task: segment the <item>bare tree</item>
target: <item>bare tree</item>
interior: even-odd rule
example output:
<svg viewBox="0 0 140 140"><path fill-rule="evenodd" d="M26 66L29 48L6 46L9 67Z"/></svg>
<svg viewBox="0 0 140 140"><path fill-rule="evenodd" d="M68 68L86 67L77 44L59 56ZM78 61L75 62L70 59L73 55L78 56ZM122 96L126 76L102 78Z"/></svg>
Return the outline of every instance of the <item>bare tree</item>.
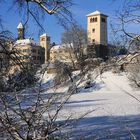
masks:
<svg viewBox="0 0 140 140"><path fill-rule="evenodd" d="M132 26L136 28L138 28L140 23L140 18L139 14L140 8L140 1L138 0L131 1L129 0L125 0L124 3L124 4L121 10L119 11L117 11L116 18L117 22L116 23L114 27L113 25L113 31L115 35L118 33L124 38L127 38L124 40L126 40L125 44L127 43L129 45L131 40L135 39L139 40L139 30L135 30L131 31L130 29Z"/></svg>
<svg viewBox="0 0 140 140"><path fill-rule="evenodd" d="M26 13L26 20L24 24L28 23L30 16L32 17L42 30L44 30L43 26L42 25L41 21L42 17L44 19L46 13L50 15L54 15L58 20L58 24L59 23L64 26L67 22L68 25L73 19L72 14L70 10L70 9L73 4L72 0L12 0L13 6L11 7L16 7L20 14L21 13Z"/></svg>
<svg viewBox="0 0 140 140"><path fill-rule="evenodd" d="M70 90L69 87L67 92L62 94L57 94L55 91L51 94L47 93L48 89L42 90L42 81L38 82L38 87L34 88L27 90L22 90L21 91L22 87L26 87L23 83L29 79L31 83L33 75L29 75L27 70L18 58L18 52L15 52L15 50L10 50L6 49L7 40L4 39L4 44L2 39L0 42L3 49L2 51L7 54L10 59L10 64L19 64L23 72L16 76L19 80L15 79L15 81L10 82L15 85L10 88L14 89L12 91L8 89L5 93L3 89L0 95L0 104L1 108L0 115L0 137L11 140L32 140L34 139L39 140L43 140L62 139L64 134L61 135L61 129L69 125L69 121L72 117L71 115L67 116L63 122L58 121L59 117L59 114L66 103L75 91L76 89L72 87ZM72 4L71 0L17 0L13 0L14 4L15 2L18 7L20 11L23 8L27 13L27 19L25 24L28 22L30 14L33 17L40 27L42 27L39 21L37 16L39 12L46 12L51 15L52 14L56 15L62 25L65 25L65 21L71 22L72 21L68 18L72 18L71 13L68 9ZM67 67L63 65L64 67L61 72L61 75L64 75L62 79L68 82L70 80L71 84L73 81L71 73ZM1 87L5 87L4 82L2 81ZM16 87L21 88L17 90ZM29 91L32 89L34 90L31 92ZM25 83L29 84L28 82ZM3 38L3 36L0 37Z"/></svg>
<svg viewBox="0 0 140 140"><path fill-rule="evenodd" d="M123 7L118 11L117 12L115 19L115 23L112 27L113 30L112 30L115 37L113 37L119 39L119 41L122 47L127 49L128 51L127 55L122 58L121 61L119 60L116 61L120 61L124 66L128 65L127 70L128 74L129 72L129 77L138 87L139 83L139 76L136 74L139 74L139 61L135 61L138 60L139 60L140 52L140 32L139 28L140 22L140 18L139 14L140 10L140 1L138 0L134 0L132 1L128 0L124 0L123 3ZM130 29L135 28L132 30ZM133 59L130 59L131 58Z"/></svg>
<svg viewBox="0 0 140 140"><path fill-rule="evenodd" d="M71 27L66 29L66 30L62 35L62 43L64 43L70 45L70 48L74 54L77 62L80 66L82 68L84 64L83 65L84 59L83 61L84 57L84 49L86 48L87 44L87 34L86 30L81 27L80 25L76 24L72 24L72 26ZM73 66L75 67L74 61L72 59Z"/></svg>

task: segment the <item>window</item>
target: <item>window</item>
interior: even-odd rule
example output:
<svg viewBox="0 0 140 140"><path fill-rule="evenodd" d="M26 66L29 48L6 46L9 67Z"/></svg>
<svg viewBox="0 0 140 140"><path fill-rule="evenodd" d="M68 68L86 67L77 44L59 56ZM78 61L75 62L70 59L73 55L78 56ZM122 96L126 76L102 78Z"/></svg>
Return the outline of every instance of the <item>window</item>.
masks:
<svg viewBox="0 0 140 140"><path fill-rule="evenodd" d="M92 22L92 18L90 18L90 22Z"/></svg>
<svg viewBox="0 0 140 140"><path fill-rule="evenodd" d="M32 53L36 53L36 50L34 49L33 48Z"/></svg>
<svg viewBox="0 0 140 140"><path fill-rule="evenodd" d="M97 22L97 17L93 18L90 18L90 22L92 23L93 22Z"/></svg>
<svg viewBox="0 0 140 140"><path fill-rule="evenodd" d="M40 58L41 57L37 56L37 60L40 60Z"/></svg>
<svg viewBox="0 0 140 140"><path fill-rule="evenodd" d="M102 18L101 20L102 22L106 22L105 18Z"/></svg>
<svg viewBox="0 0 140 140"><path fill-rule="evenodd" d="M96 22L97 22L97 17L93 20Z"/></svg>
<svg viewBox="0 0 140 140"><path fill-rule="evenodd" d="M36 56L32 56L33 60L36 60Z"/></svg>
<svg viewBox="0 0 140 140"><path fill-rule="evenodd" d="M28 50L27 49L23 49L23 52L28 52Z"/></svg>
<svg viewBox="0 0 140 140"><path fill-rule="evenodd" d="M92 30L93 34L95 31L94 27Z"/></svg>
<svg viewBox="0 0 140 140"><path fill-rule="evenodd" d="M94 40L93 38L92 43L95 43L95 39Z"/></svg>
<svg viewBox="0 0 140 140"><path fill-rule="evenodd" d="M28 56L23 56L24 59L28 59L30 57Z"/></svg>
<svg viewBox="0 0 140 140"><path fill-rule="evenodd" d="M41 41L45 41L45 38L41 38Z"/></svg>
<svg viewBox="0 0 140 140"><path fill-rule="evenodd" d="M47 41L50 41L50 37L49 38L48 36Z"/></svg>

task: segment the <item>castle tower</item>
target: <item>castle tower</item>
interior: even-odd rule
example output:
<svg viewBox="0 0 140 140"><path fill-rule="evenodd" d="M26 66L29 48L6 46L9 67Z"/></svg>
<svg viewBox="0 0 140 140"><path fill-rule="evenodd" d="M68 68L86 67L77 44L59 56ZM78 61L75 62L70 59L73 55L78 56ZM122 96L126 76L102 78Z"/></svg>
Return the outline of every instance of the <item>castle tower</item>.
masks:
<svg viewBox="0 0 140 140"><path fill-rule="evenodd" d="M47 36L47 34L44 34L40 36L40 47L41 45L44 49L45 47L45 63L47 63L50 57L50 38L51 37Z"/></svg>
<svg viewBox="0 0 140 140"><path fill-rule="evenodd" d="M107 46L108 42L107 27L107 18L108 16L98 11L96 11L87 15L87 24L88 38L90 46L92 44L98 44L102 45Z"/></svg>
<svg viewBox="0 0 140 140"><path fill-rule="evenodd" d="M18 38L19 40L24 39L24 27L22 23L20 22L18 26L17 25L18 34Z"/></svg>

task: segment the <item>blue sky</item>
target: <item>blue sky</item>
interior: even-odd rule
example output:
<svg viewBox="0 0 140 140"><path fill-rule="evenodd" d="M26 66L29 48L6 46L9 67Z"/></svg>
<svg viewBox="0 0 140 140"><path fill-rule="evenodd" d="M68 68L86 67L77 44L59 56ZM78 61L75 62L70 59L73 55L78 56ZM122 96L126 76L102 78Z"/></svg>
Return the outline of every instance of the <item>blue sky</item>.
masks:
<svg viewBox="0 0 140 140"><path fill-rule="evenodd" d="M87 24L86 15L97 10L98 10L108 15L109 16L108 21L108 28L111 21L115 15L115 11L119 9L121 6L122 0L116 0L114 3L113 0L74 0L75 5L73 6L71 10L73 13L78 22L82 27L86 29L87 28ZM12 32L15 38L17 35L17 30L16 28L19 22L25 20L25 16L18 13L15 8L8 10L10 7L10 2L8 2L8 3L0 7L0 14L3 20L4 27ZM47 33L47 34L51 36L51 41L53 42L60 43L61 41L61 34L62 34L64 30L63 29L60 25L58 25L56 20L54 16L51 16L46 14L45 19L43 22L43 25ZM32 37L37 41L39 40L38 31L38 29L36 25L35 27L36 22L32 19L31 19L28 25L28 27L26 37ZM110 39L110 27L108 30L109 37Z"/></svg>

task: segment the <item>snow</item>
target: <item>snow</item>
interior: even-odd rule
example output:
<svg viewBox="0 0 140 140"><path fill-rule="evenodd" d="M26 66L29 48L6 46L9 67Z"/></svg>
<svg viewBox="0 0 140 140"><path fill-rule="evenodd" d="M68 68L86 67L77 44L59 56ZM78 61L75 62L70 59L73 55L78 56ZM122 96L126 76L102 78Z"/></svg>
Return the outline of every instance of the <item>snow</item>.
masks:
<svg viewBox="0 0 140 140"><path fill-rule="evenodd" d="M25 39L17 40L15 43L15 45L23 45L32 44L36 46L36 45L40 45L38 44L32 39L28 38L29 39Z"/></svg>
<svg viewBox="0 0 140 140"><path fill-rule="evenodd" d="M52 47L50 51L52 51L59 50L61 46L62 45L56 45Z"/></svg>
<svg viewBox="0 0 140 140"><path fill-rule="evenodd" d="M131 62L131 64L134 63L132 64L136 63L138 58L140 58L139 53L135 53L135 54L124 55L119 57L118 62L118 64L128 63L127 64Z"/></svg>
<svg viewBox="0 0 140 140"><path fill-rule="evenodd" d="M71 125L62 129L62 133L66 134L70 140L81 139L91 140L95 139L100 140L129 139L127 140L136 139L140 139L140 126L139 128L140 120L140 89L132 87L130 82L127 78L126 73L112 73L111 71L107 71L100 76L95 79L94 72L91 72L92 78L92 87L87 89L84 88L87 80L86 78L79 84L78 88L78 92L72 95L61 111L59 112L57 122L62 124L65 123L65 119L71 115L70 123ZM49 74L46 72L40 76L41 88L44 101L47 101L47 95L53 95L62 96L67 94L68 86L70 83L65 84L65 83L60 86L56 88L54 86L54 82L55 74ZM23 104L25 106L30 106L31 100L36 99L36 94L38 93L38 89L39 88L35 87L30 89L27 93L34 93L29 96ZM73 73L74 81L77 83L75 80L80 81L80 71L74 71ZM52 113L56 112L52 108ZM47 116L47 112L44 116L45 117ZM78 118L82 118L79 121ZM62 99L60 102L64 100Z"/></svg>
<svg viewBox="0 0 140 140"><path fill-rule="evenodd" d="M92 113L91 113L87 116L101 116L106 115L117 116L136 115L140 114L140 102L139 102L134 98L131 95L130 97L131 94L136 97L138 98L140 95L139 91L133 91L135 90L131 88L127 79L124 75L117 75L111 73L111 72L107 72L102 75L102 81L99 77L96 81L96 85L91 88L87 89L85 89L80 85L81 87L80 92L72 96L69 102L71 102L73 103L68 105L71 107L72 106L76 106L73 109L76 113L83 112L87 110L93 108L93 109L98 108L97 110ZM78 108L78 109L75 108L79 107ZM86 110L85 109L86 106Z"/></svg>
<svg viewBox="0 0 140 140"><path fill-rule="evenodd" d="M56 45L52 47L50 51L58 51L62 49L63 50L65 50L71 47L72 46L74 45L72 44L58 44L60 45Z"/></svg>
<svg viewBox="0 0 140 140"><path fill-rule="evenodd" d="M48 35L45 33L40 36L41 37L46 37Z"/></svg>
<svg viewBox="0 0 140 140"><path fill-rule="evenodd" d="M105 15L103 13L97 10L96 11L89 14L87 16L100 15L100 14Z"/></svg>
<svg viewBox="0 0 140 140"><path fill-rule="evenodd" d="M110 71L106 72L100 77L93 81L93 87L88 89L84 89L85 82L83 82L79 85L78 90L79 92L71 96L70 100L66 104L62 111L59 115L58 121L64 122L66 117L72 114L72 118L78 118L86 113L88 114L71 127L64 130L64 132L67 132L73 140L77 138L84 138L89 140L98 139L135 139L140 137L140 126L139 128L140 120L140 89L132 87L125 74L126 73L115 74ZM54 92L60 93L64 93L68 89L64 86L58 89ZM80 72L75 72L75 75L79 73Z"/></svg>
<svg viewBox="0 0 140 140"><path fill-rule="evenodd" d="M17 29L21 29L24 28L22 22L20 22L17 27Z"/></svg>

